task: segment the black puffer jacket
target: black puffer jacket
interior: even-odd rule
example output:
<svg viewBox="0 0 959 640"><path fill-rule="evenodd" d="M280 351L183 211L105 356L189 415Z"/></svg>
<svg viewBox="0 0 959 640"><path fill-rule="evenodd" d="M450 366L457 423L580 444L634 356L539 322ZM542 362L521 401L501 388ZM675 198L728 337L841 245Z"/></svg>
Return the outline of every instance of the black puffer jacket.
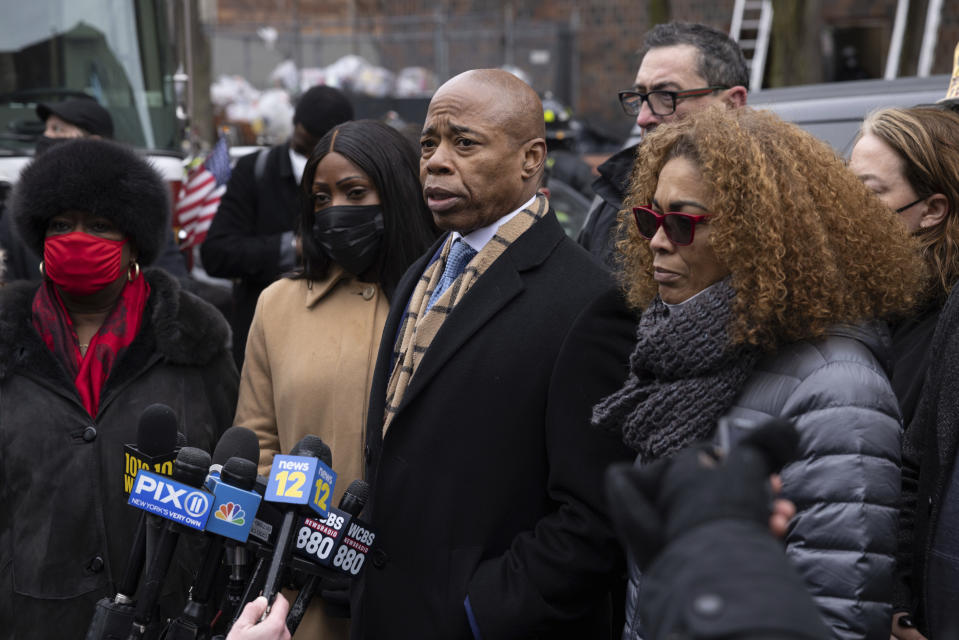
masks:
<svg viewBox="0 0 959 640"><path fill-rule="evenodd" d="M834 638L844 640L885 640L889 637L900 482L901 422L896 398L887 379L889 338L881 329L838 327L823 341L804 341L789 345L760 360L727 416L743 428L770 416L794 420L800 434L799 459L782 469L783 496L793 501L798 509L786 536L787 554L803 578ZM627 638L637 627L636 596L639 577L632 566L627 600Z"/></svg>
<svg viewBox="0 0 959 640"><path fill-rule="evenodd" d="M176 281L158 269L145 272L151 291L139 334L115 364L101 396L99 412L94 420L87 413L73 384L32 326L30 309L37 283L16 283L0 288L0 630L4 638L83 638L98 599L113 593L124 571L139 512L126 504L122 491L123 445L136 442L138 419L146 406L160 402L175 410L189 445L211 451L222 431L230 426L235 406L238 377L229 349L229 328L219 312L192 295L181 291ZM177 587L168 580L168 589L184 594L182 572Z"/></svg>

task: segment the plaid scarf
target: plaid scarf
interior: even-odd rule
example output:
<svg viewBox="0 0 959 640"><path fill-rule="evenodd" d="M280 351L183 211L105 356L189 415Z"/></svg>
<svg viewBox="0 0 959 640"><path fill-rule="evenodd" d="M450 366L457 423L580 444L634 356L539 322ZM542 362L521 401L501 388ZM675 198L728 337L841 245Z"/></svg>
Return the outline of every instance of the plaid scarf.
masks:
<svg viewBox="0 0 959 640"><path fill-rule="evenodd" d="M90 416L95 418L99 407L100 395L114 363L131 343L139 331L150 290L145 278L141 276L126 284L116 304L106 317L103 324L91 340L84 355L80 353L79 342L71 319L54 285L49 281L45 281L35 294L32 306L32 323L45 344L72 378L85 408Z"/></svg>
<svg viewBox="0 0 959 640"><path fill-rule="evenodd" d="M550 207L546 197L538 196L529 208L525 209L500 227L490 241L473 258L463 271L427 312L427 304L442 275L453 240L450 233L438 259L428 266L420 277L407 306L394 348L393 359L394 364L388 386L383 426L384 436L396 413L418 365L446 318L493 262L502 255L511 244L545 215Z"/></svg>

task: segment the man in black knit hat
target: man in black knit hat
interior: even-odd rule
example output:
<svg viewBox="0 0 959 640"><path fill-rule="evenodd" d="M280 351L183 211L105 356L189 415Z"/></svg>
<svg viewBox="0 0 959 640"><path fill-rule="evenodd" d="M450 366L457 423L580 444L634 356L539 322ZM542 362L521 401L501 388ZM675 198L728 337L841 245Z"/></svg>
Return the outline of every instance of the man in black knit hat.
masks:
<svg viewBox="0 0 959 640"><path fill-rule="evenodd" d="M242 366L247 334L260 292L282 274L295 266L296 256L293 227L300 203L298 188L304 167L317 142L330 128L353 118L353 108L344 94L331 86L316 86L304 93L297 102L293 120L294 130L290 140L280 145L245 156L237 162L201 250L202 265L211 276L234 279L233 306L230 320L233 330L234 354L238 367Z"/></svg>

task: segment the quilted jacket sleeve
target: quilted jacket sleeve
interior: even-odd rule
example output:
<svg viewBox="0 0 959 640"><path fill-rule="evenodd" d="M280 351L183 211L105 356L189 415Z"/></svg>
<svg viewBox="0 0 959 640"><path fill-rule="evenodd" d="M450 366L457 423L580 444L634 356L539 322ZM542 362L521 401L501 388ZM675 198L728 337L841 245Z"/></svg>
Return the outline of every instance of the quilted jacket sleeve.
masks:
<svg viewBox="0 0 959 640"><path fill-rule="evenodd" d="M782 408L781 416L794 420L800 435L800 459L783 469L784 496L796 503L797 511L786 538L787 552L804 578L836 639L885 639L889 636L900 477L900 451L901 429L898 406L884 372L855 339L835 337L816 345L806 343L792 355L800 361L796 369L803 371Z"/></svg>

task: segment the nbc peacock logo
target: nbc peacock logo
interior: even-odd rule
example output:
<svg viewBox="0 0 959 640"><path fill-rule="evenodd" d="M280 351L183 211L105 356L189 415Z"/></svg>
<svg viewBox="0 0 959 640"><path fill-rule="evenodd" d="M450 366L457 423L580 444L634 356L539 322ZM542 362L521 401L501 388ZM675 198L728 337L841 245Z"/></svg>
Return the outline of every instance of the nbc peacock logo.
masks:
<svg viewBox="0 0 959 640"><path fill-rule="evenodd" d="M232 502L229 502L221 505L215 513L215 518L222 520L228 523L240 526L245 525L245 512L240 505Z"/></svg>

